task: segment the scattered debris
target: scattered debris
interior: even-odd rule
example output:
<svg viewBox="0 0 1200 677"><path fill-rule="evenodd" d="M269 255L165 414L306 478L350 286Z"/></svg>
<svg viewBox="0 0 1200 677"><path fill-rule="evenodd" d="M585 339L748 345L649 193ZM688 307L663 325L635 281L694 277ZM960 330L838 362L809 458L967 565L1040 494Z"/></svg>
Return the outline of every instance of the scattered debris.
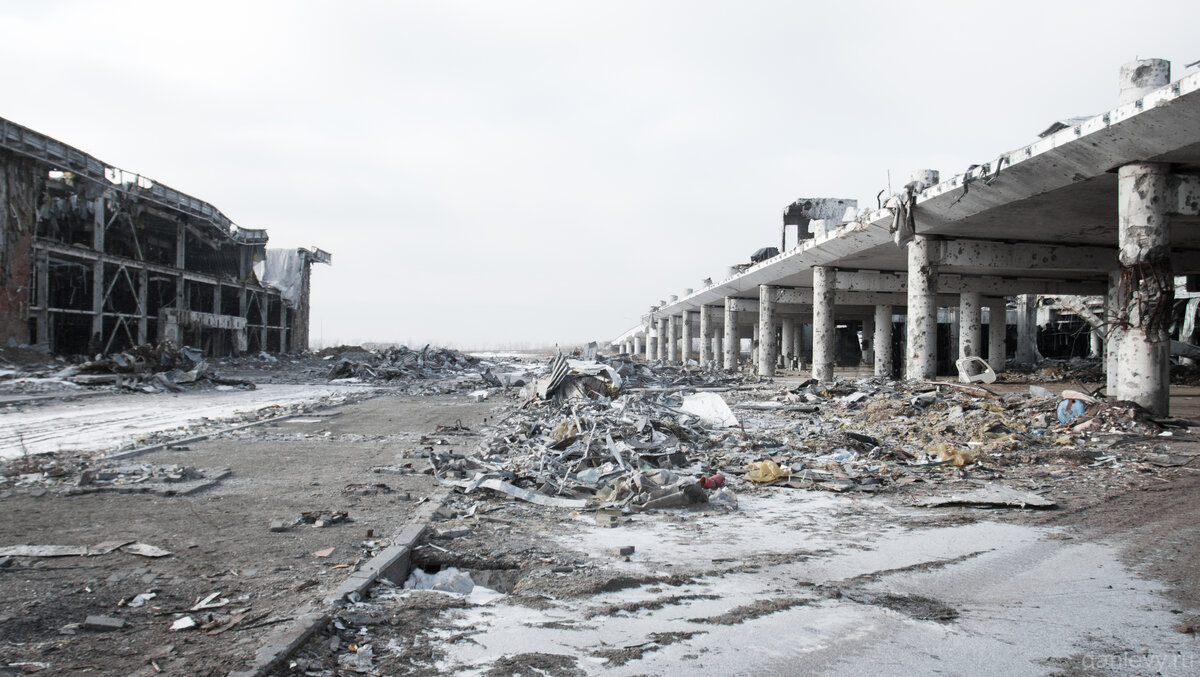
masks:
<svg viewBox="0 0 1200 677"><path fill-rule="evenodd" d="M198 623L195 619L190 616L182 616L174 621L170 626L170 630L173 632L188 630L197 627Z"/></svg>
<svg viewBox="0 0 1200 677"><path fill-rule="evenodd" d="M308 524L314 527L321 528L344 522L350 521L347 511L310 511L308 512L302 512L297 520L297 523Z"/></svg>

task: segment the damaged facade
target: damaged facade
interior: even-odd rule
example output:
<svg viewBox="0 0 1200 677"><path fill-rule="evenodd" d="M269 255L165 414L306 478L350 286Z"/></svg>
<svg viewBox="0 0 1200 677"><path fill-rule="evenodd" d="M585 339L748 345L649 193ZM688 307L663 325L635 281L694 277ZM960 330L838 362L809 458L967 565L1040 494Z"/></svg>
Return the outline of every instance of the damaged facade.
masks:
<svg viewBox="0 0 1200 677"><path fill-rule="evenodd" d="M267 231L239 228L212 205L148 179L108 165L79 150L0 117L0 341L42 345L55 354L106 354L142 344L164 341L193 346L212 356L299 350L308 348L310 267L314 263L331 263L330 254L319 249L267 250Z"/></svg>

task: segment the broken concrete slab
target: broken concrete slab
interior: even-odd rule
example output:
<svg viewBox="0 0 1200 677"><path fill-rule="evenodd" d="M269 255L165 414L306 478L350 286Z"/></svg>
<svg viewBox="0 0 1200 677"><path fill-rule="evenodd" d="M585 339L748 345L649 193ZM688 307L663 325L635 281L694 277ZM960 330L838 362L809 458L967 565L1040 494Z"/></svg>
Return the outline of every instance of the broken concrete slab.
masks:
<svg viewBox="0 0 1200 677"><path fill-rule="evenodd" d="M106 632L118 630L124 628L126 623L124 619L109 616L97 615L89 615L81 625L82 629Z"/></svg>
<svg viewBox="0 0 1200 677"><path fill-rule="evenodd" d="M912 505L919 507L947 507L952 506L975 507L1008 507L1045 509L1057 507L1056 502L1033 493L1021 491L998 485L992 485L981 489L939 496L931 496L918 499Z"/></svg>

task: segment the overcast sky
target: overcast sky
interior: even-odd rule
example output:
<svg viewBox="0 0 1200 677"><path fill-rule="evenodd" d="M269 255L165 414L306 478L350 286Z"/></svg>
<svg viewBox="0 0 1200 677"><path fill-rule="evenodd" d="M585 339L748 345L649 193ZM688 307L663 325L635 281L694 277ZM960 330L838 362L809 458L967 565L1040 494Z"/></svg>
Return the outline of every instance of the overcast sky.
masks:
<svg viewBox="0 0 1200 677"><path fill-rule="evenodd" d="M1199 56L1196 2L829 2L524 2L22 2L0 2L0 62L5 63L0 115L209 202L243 227L269 229L272 246L318 246L333 253L333 266L314 268L312 328L313 343L430 342L462 348L541 346L612 338L638 322L650 305L748 258L755 248L778 244L781 208L801 196L845 197L868 206L889 179L898 188L912 168L937 168L945 178L1030 142L1055 119L1102 112L1116 105L1118 67L1133 58L1170 58L1175 79Z"/></svg>

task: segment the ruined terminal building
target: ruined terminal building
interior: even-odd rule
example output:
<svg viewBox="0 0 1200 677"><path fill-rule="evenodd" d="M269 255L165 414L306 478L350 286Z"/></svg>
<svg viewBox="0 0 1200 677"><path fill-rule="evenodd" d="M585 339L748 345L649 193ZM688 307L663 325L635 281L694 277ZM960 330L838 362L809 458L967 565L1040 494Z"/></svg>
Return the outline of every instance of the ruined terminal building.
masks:
<svg viewBox="0 0 1200 677"><path fill-rule="evenodd" d="M314 263L331 263L330 254L319 249L267 249L267 231L239 228L212 205L148 179L108 165L79 150L0 117L0 343L43 344L56 354L105 354L141 344L166 340L200 349L213 356L298 350L308 347L310 267Z"/></svg>
<svg viewBox="0 0 1200 677"><path fill-rule="evenodd" d="M1055 121L1027 146L984 157L961 173L946 178L931 170L918 170L902 191L861 209L855 200L799 199L784 210L783 228L799 231L791 246L764 248L723 278L657 302L636 326L612 342L622 351L671 362L697 359L701 365L736 368L748 358L761 376L772 376L779 365L800 367L819 380L831 380L836 354L850 352L878 374L922 381L963 372L958 363L1001 372L1009 356L1020 364L1038 360L1038 317L1044 310L1073 316L1091 331L1079 343L1106 364L1107 396L1136 402L1157 414L1167 413L1170 356L1196 360L1200 353L1194 345L1200 300L1200 72L1172 81L1170 62L1146 58L1121 67L1115 107L1091 116Z"/></svg>

